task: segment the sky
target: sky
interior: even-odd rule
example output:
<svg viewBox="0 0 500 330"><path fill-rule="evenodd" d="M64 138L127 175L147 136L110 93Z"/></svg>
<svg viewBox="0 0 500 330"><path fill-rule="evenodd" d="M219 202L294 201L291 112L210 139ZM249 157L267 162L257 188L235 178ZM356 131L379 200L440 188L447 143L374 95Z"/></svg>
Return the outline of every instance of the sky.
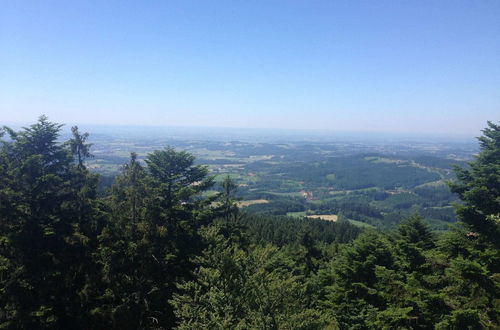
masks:
<svg viewBox="0 0 500 330"><path fill-rule="evenodd" d="M117 1L8 1L0 1L0 123L34 122L39 115L46 114L52 120L70 125L81 124L168 126L318 129L337 131L435 133L477 136L488 120L500 121L500 1L382 1L247 0Z"/></svg>

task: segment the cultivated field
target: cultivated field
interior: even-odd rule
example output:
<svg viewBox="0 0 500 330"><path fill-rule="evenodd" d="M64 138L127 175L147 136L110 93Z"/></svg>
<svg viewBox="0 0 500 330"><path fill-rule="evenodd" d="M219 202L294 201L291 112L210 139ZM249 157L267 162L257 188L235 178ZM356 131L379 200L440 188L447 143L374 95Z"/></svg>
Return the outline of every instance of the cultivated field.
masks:
<svg viewBox="0 0 500 330"><path fill-rule="evenodd" d="M334 214L324 214L322 215L310 215L306 217L309 218L317 218L328 221L332 221L334 222L338 220L338 216Z"/></svg>

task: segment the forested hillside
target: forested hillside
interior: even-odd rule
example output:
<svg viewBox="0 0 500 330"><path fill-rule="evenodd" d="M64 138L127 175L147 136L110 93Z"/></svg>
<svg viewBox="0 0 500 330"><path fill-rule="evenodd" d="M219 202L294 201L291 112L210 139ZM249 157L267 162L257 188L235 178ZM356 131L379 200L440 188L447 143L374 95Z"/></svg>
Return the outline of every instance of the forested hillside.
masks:
<svg viewBox="0 0 500 330"><path fill-rule="evenodd" d="M196 156L195 164L206 165L217 184L203 194L208 195L222 191L220 184L228 174L238 186L236 197L241 200L240 206L247 208L247 212L269 216L291 216L298 217L323 215L332 218L337 217L363 227L391 228L398 224L403 217L416 213L423 214L433 230L447 230L449 225L457 221L451 204L458 201L457 195L451 192L445 181L454 179L453 165L466 166L466 160L470 160L478 150L477 144L470 142L461 143L432 141L426 142L404 141L333 141L328 139L321 141L272 140L265 142L256 142L257 136L250 140L226 140L221 137L194 138L189 136L172 136L171 128L166 128L162 131L150 133L130 129L128 136L115 129L108 129L105 134L92 135L94 158L87 160L86 166L92 171L100 174L98 190L103 191L110 188L123 163L127 163L131 151L136 152L138 162L143 162L150 153L157 149L161 149L167 144Z"/></svg>
<svg viewBox="0 0 500 330"><path fill-rule="evenodd" d="M216 183L205 165L197 164L192 154L167 147L150 153L142 160L133 152L108 190L98 193L99 176L87 166L93 151L86 134L74 127L69 141L59 142L61 126L42 116L35 125L16 131L4 126L0 133L0 328L11 329L431 329L499 329L500 319L500 126L490 122L479 139L481 152L469 165L455 168L457 178L449 187L462 201L455 206L459 223L446 232L433 232L424 218L440 216L432 213L406 216L396 227L385 230L356 226L347 220L350 212L368 224L384 218L389 208L406 207L438 192L441 204L432 206L441 212L443 204L451 201L443 183L425 184L443 178L410 162L394 168L392 160L364 155L361 162L356 156L326 161L323 166L297 167L281 173L285 183L290 172L299 173L305 185L314 185L319 176L344 189L368 189L361 194L309 205L311 213L343 212L345 219L335 221L288 217L267 212L252 213L252 206L240 208L236 199L238 186L230 177ZM423 157L424 166L438 166L436 160ZM397 194L379 192L379 187L399 190ZM367 165L380 171L367 174ZM272 172L272 164L259 164ZM378 179L389 176L392 181Z"/></svg>

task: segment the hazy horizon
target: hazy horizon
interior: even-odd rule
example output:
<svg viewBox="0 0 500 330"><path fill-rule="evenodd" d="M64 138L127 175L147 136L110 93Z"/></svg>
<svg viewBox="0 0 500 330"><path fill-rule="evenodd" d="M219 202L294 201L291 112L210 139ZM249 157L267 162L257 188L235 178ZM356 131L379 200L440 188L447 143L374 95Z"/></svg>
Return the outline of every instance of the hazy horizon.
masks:
<svg viewBox="0 0 500 330"><path fill-rule="evenodd" d="M456 136L478 136L488 120L498 122L500 110L500 1L469 2L465 1L378 2L322 1L309 2L283 1L229 1L203 2L181 1L142 3L123 1L47 1L4 2L0 19L0 121L31 123L43 112L54 122L73 124L280 129Z"/></svg>
<svg viewBox="0 0 500 330"><path fill-rule="evenodd" d="M441 133L437 132L428 133L365 131L316 129L270 128L195 126L140 125L97 124L72 122L58 122L49 117L50 121L63 124L62 133L69 134L72 126L78 126L81 131L88 132L92 135L103 135L127 137L131 140L142 138L148 139L153 138L166 137L180 139L199 139L206 138L210 140L236 140L262 142L268 141L274 143L278 141L285 142L309 141L314 142L344 142L405 143L411 142L434 143L468 143L475 144L478 134ZM36 120L28 122L0 122L0 126L8 126L15 129L19 129L34 124Z"/></svg>

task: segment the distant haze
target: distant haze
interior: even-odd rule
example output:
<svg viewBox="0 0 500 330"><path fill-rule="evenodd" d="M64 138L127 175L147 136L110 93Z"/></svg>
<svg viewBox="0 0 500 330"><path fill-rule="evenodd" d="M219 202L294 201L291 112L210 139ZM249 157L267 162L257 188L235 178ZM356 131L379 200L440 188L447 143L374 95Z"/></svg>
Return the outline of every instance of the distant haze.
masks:
<svg viewBox="0 0 500 330"><path fill-rule="evenodd" d="M315 130L318 136L354 135L364 132L387 138L394 136L444 136L467 137L478 136L488 120L499 121L500 114L500 1L301 1L226 1L5 1L0 12L0 123L33 123L40 114L47 114L51 120L71 125L78 124L172 127L222 127ZM240 130L234 130L235 134L246 134Z"/></svg>
<svg viewBox="0 0 500 330"><path fill-rule="evenodd" d="M253 143L337 143L362 143L392 145L429 143L436 144L463 144L473 148L477 147L477 135L463 134L387 132L347 131L319 129L248 128L206 127L140 126L101 125L69 123L62 127L61 139L66 140L71 134L70 127L77 124L81 132L90 132L90 139L99 138L117 138L123 141L162 141L166 145L173 141L213 141L226 142L243 141ZM12 128L17 130L27 126L32 123L6 123Z"/></svg>

